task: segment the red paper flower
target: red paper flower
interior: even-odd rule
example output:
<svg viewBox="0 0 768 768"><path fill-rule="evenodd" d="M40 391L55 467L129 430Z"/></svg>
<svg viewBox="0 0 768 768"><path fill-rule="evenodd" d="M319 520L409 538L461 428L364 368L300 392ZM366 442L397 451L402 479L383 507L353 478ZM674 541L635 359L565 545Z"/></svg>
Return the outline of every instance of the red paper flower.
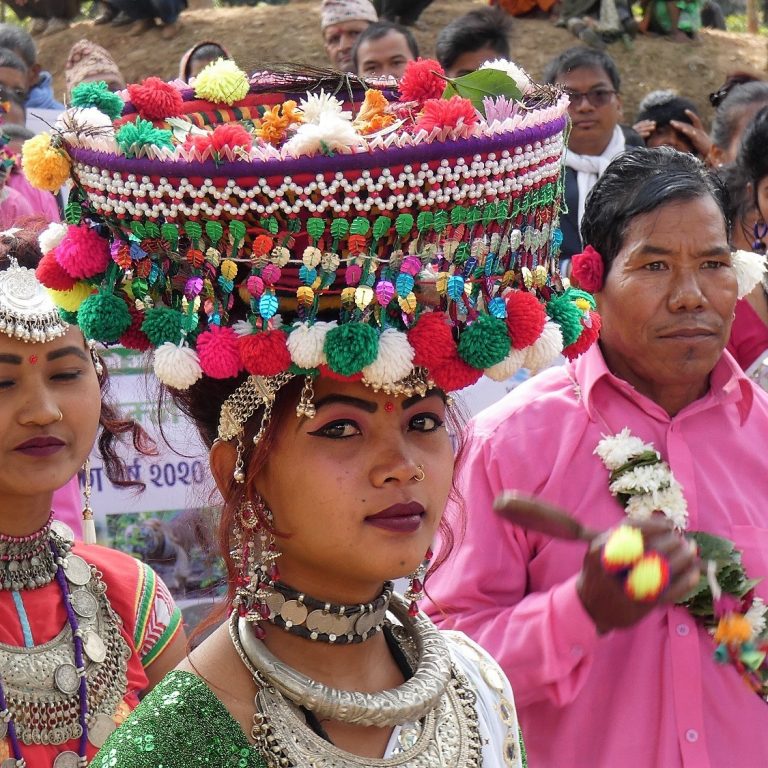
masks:
<svg viewBox="0 0 768 768"><path fill-rule="evenodd" d="M263 257L272 250L273 244L273 238L268 235L261 234L254 238L252 249L252 255L256 257Z"/></svg>
<svg viewBox="0 0 768 768"><path fill-rule="evenodd" d="M148 77L142 83L129 85L128 90L132 103L142 117L149 120L159 120L180 115L183 111L183 100L180 93L176 88L157 77Z"/></svg>
<svg viewBox="0 0 768 768"><path fill-rule="evenodd" d="M450 99L431 99L425 102L421 113L416 123L416 130L422 129L429 133L436 128L440 129L449 128L455 129L461 125L468 126L474 125L478 119L477 112L469 99L453 95Z"/></svg>
<svg viewBox="0 0 768 768"><path fill-rule="evenodd" d="M238 341L241 360L246 370L253 375L269 376L276 375L285 371L291 366L291 360L290 353L287 347L287 334L281 330L272 330L239 337Z"/></svg>
<svg viewBox="0 0 768 768"><path fill-rule="evenodd" d="M598 338L601 327L601 316L596 312L590 310L589 315L591 323L591 327L584 327L577 340L563 349L563 353L569 360L573 360L592 346Z"/></svg>
<svg viewBox="0 0 768 768"><path fill-rule="evenodd" d="M239 147L249 151L253 142L253 136L244 127L239 124L233 123L226 123L217 126L214 130L211 137L211 142L214 148L219 151L226 147L233 149Z"/></svg>
<svg viewBox="0 0 768 768"><path fill-rule="evenodd" d="M241 371L242 365L239 348L238 337L232 328L211 325L208 330L198 336L196 342L196 348L202 369L205 375L215 379L221 379L235 377Z"/></svg>
<svg viewBox="0 0 768 768"><path fill-rule="evenodd" d="M55 252L51 251L42 257L35 271L37 279L47 288L55 290L64 291L70 290L77 283L77 279L69 275L58 262L55 257Z"/></svg>
<svg viewBox="0 0 768 768"><path fill-rule="evenodd" d="M600 291L603 287L604 273L604 265L602 257L591 245L587 245L582 252L573 256L571 264L571 280L574 285L585 291L592 293Z"/></svg>
<svg viewBox="0 0 768 768"><path fill-rule="evenodd" d="M430 99L440 99L445 89L446 83L444 78L445 72L437 60L420 58L407 64L399 84L400 93L403 101L414 101L422 104Z"/></svg>
<svg viewBox="0 0 768 768"><path fill-rule="evenodd" d="M414 366L426 367L430 372L458 358L457 346L453 336L451 327L444 313L437 311L423 313L407 333L408 340L415 353L413 361Z"/></svg>
<svg viewBox="0 0 768 768"><path fill-rule="evenodd" d="M545 309L535 295L526 291L516 290L509 293L505 298L507 313L506 321L513 348L519 350L534 344L541 334L547 318Z"/></svg>

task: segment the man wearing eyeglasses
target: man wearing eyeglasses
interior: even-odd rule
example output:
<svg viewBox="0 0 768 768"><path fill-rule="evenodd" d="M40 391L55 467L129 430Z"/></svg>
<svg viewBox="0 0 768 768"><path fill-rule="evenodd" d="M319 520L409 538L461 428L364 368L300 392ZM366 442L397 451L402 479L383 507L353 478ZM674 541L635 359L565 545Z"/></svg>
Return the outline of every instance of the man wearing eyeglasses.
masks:
<svg viewBox="0 0 768 768"><path fill-rule="evenodd" d="M630 129L621 126L622 111L619 71L610 56L603 51L584 47L573 47L561 53L547 65L544 75L545 82L559 85L568 92L571 100L569 114L572 123L565 160L565 201L568 211L561 214L560 225L563 236L561 252L561 273L567 276L570 270L570 257L582 250L579 228L587 196L592 187L613 158L630 146L643 146L642 139Z"/></svg>

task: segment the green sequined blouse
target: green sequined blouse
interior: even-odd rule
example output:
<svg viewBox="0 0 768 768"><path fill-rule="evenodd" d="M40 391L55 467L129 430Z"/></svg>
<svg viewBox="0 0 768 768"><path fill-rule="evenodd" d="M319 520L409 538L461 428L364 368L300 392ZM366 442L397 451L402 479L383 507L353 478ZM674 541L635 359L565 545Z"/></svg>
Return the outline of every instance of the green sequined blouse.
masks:
<svg viewBox="0 0 768 768"><path fill-rule="evenodd" d="M172 671L151 691L118 729L113 732L90 765L91 768L192 768L199 766L215 766L219 768L266 768L266 764L254 747L249 744L241 728L202 679L191 673L183 671Z"/></svg>

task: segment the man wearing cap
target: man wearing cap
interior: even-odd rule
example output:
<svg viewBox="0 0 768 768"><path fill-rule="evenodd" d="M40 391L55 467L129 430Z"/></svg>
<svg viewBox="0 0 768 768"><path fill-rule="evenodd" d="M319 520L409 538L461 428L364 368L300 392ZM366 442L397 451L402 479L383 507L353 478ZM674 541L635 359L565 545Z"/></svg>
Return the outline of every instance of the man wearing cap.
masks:
<svg viewBox="0 0 768 768"><path fill-rule="evenodd" d="M378 20L376 11L370 0L323 0L321 7L321 27L325 49L332 66L342 72L353 72L352 50L359 35L371 24Z"/></svg>

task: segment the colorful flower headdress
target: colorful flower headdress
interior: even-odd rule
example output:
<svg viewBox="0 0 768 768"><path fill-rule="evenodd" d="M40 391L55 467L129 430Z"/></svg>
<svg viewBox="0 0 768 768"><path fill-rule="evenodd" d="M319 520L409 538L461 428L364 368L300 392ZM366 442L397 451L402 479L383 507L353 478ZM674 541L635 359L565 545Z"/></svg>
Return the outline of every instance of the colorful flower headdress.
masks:
<svg viewBox="0 0 768 768"><path fill-rule="evenodd" d="M259 73L249 79L231 60L210 64L191 86L150 78L127 89L128 101L98 83L79 85L54 137L42 135L25 143L23 166L32 184L53 189L71 176L76 185L66 210L67 228L51 229L38 274L68 319L79 324L88 337L137 349L154 348L154 371L170 388L187 388L203 375L220 378L320 372L382 388L393 387L422 367L432 382L447 392L463 388L486 374L501 381L523 366L537 370L561 354L578 355L596 339L600 326L590 294L563 288L556 271L561 237L558 221L568 97L550 86L537 86L515 65L499 60L466 77L448 81L436 61L420 60L410 65L396 91L323 70Z"/></svg>

